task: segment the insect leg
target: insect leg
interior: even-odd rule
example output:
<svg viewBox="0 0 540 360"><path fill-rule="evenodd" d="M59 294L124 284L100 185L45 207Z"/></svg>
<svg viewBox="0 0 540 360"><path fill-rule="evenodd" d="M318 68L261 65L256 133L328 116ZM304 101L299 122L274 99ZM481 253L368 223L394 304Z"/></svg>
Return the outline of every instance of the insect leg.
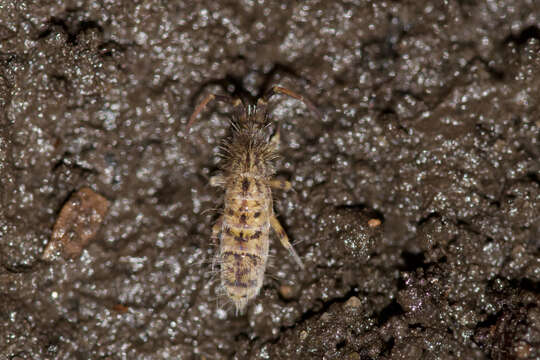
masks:
<svg viewBox="0 0 540 360"><path fill-rule="evenodd" d="M226 183L225 177L222 175L215 175L217 176L212 176L209 181L210 186L215 187L224 187Z"/></svg>
<svg viewBox="0 0 540 360"><path fill-rule="evenodd" d="M281 243L288 251L300 268L304 269L304 266L300 258L289 241L288 237L285 232L278 219L273 215L270 220L270 224L278 236Z"/></svg>
<svg viewBox="0 0 540 360"><path fill-rule="evenodd" d="M223 220L223 215L221 215L216 221L212 228L212 233L211 240L218 245L217 242L220 238Z"/></svg>
<svg viewBox="0 0 540 360"><path fill-rule="evenodd" d="M278 151L280 143L280 133L279 128L277 128L275 133L270 140L270 143L272 147L273 147L275 151Z"/></svg>
<svg viewBox="0 0 540 360"><path fill-rule="evenodd" d="M287 191L291 190L292 186L290 182L282 179L273 179L269 181L271 187L277 189L285 191Z"/></svg>
<svg viewBox="0 0 540 360"><path fill-rule="evenodd" d="M321 112L316 108L314 104L302 95L285 88L278 86L274 86L269 90L258 100L257 107L261 106L264 107L272 96L276 94L283 94L291 97L301 101L319 118L323 118Z"/></svg>

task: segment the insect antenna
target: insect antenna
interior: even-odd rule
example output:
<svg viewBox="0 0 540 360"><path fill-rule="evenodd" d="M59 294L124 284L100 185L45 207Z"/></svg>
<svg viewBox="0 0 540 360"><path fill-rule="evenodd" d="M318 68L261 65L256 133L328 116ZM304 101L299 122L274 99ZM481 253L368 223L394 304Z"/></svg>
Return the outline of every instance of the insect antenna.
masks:
<svg viewBox="0 0 540 360"><path fill-rule="evenodd" d="M257 103L257 107L261 114L266 114L266 109L268 101L276 94L281 94L286 95L295 99L302 101L319 119L323 118L322 114L313 103L306 98L302 95L280 86L274 86L263 95L263 96L258 99Z"/></svg>
<svg viewBox="0 0 540 360"><path fill-rule="evenodd" d="M214 100L231 104L238 112L242 111L243 107L243 103L241 99L237 98L234 98L229 95L223 95L209 94L204 98L202 102L198 104L189 119L188 123L186 127L186 134L189 134L189 131L192 125L198 116L206 107L212 100Z"/></svg>

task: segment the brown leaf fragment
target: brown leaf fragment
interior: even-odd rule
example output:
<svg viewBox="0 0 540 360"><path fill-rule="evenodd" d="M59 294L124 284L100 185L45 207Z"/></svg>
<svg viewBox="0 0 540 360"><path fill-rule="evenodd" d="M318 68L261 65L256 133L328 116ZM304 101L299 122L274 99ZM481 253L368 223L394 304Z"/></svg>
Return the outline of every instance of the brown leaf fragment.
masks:
<svg viewBox="0 0 540 360"><path fill-rule="evenodd" d="M107 199L98 194L88 187L84 187L70 197L61 210L54 226L51 238L42 256L43 260L53 261L60 254L65 258L75 258L79 256L86 245L94 238L100 227L105 217L110 203Z"/></svg>

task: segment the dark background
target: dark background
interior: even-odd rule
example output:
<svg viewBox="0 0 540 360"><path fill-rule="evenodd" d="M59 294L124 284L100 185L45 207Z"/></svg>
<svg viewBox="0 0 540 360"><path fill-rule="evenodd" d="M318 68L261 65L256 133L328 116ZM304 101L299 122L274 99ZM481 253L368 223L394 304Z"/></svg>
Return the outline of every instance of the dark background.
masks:
<svg viewBox="0 0 540 360"><path fill-rule="evenodd" d="M451 1L238 1L1 1L0 15L0 359L477 359L538 358L540 343L539 255L540 161L540 3L536 1ZM325 115L318 120L299 101L279 96L272 103L272 116L282 135L278 175L292 182L294 192L275 192L275 209L307 268L301 272L275 239L271 240L271 262L262 291L243 316L235 317L233 308L220 296L210 262L216 250L208 241L221 201L221 192L207 184L218 165L218 145L229 133L230 106L211 103L186 139L185 124L194 107L207 93L244 90L255 96L275 83L307 95ZM112 202L102 229L78 259L48 263L40 260L58 214L71 193L87 185ZM384 225L373 231L365 226L371 216L381 217Z"/></svg>

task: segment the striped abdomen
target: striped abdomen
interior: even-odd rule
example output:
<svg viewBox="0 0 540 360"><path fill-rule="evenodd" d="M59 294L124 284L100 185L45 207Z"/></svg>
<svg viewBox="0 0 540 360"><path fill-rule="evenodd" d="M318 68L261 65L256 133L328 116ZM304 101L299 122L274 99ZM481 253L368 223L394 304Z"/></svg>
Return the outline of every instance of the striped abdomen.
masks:
<svg viewBox="0 0 540 360"><path fill-rule="evenodd" d="M271 191L266 181L246 175L234 179L226 191L221 236L220 249L221 281L227 295L235 304L237 312L242 312L248 301L257 295L262 285L268 256L270 219L273 214Z"/></svg>

